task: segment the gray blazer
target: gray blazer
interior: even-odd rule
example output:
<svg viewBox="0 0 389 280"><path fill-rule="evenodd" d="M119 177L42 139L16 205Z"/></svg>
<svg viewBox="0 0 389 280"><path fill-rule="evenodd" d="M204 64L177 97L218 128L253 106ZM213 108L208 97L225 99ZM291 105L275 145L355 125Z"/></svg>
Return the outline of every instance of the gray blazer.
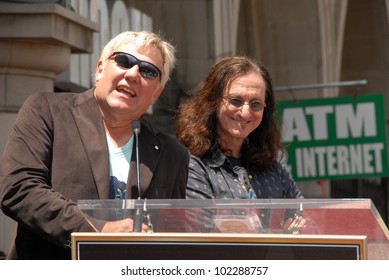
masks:
<svg viewBox="0 0 389 280"><path fill-rule="evenodd" d="M69 241L71 232L94 231L76 204L79 199L108 199L109 191L109 162L107 142L101 114L93 94L94 88L80 94L60 93L39 93L31 95L22 107L19 113L0 164L0 201L3 212L18 223L15 245L14 257L22 259L70 259ZM188 175L189 153L176 139L153 128L143 120L139 137L139 145L141 184L141 197L151 199L185 198L185 191ZM130 171L126 194L127 199L134 199L138 197L134 151L130 166Z"/></svg>

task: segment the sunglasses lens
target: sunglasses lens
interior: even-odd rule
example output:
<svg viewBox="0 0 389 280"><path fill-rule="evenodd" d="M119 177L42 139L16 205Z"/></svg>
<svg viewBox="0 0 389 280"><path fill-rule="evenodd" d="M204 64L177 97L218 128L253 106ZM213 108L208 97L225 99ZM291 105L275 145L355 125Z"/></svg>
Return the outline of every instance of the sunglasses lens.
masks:
<svg viewBox="0 0 389 280"><path fill-rule="evenodd" d="M230 105L237 109L239 109L245 104L244 101L238 98L230 98L228 99L229 105ZM266 105L263 104L259 102L255 101L254 101L249 104L250 108L253 112L259 112L263 110Z"/></svg>
<svg viewBox="0 0 389 280"><path fill-rule="evenodd" d="M152 79L156 78L160 75L160 71L155 66L150 63L143 61L138 60L137 58L131 55L127 54L120 53L116 53L114 57L115 62L121 67L128 69L130 69L136 65L139 65L139 71L142 76L146 78Z"/></svg>
<svg viewBox="0 0 389 280"><path fill-rule="evenodd" d="M151 78L153 79L158 77L159 76L159 72L154 65L150 64L146 62L141 62L140 65L140 71L141 75L147 78Z"/></svg>
<svg viewBox="0 0 389 280"><path fill-rule="evenodd" d="M237 98L233 98L229 99L229 104L236 108L239 108L243 106L243 101Z"/></svg>
<svg viewBox="0 0 389 280"><path fill-rule="evenodd" d="M250 104L250 107L252 111L257 112L261 111L262 110L264 106L260 103L258 102L254 102Z"/></svg>
<svg viewBox="0 0 389 280"><path fill-rule="evenodd" d="M133 57L123 54L116 54L114 58L115 62L120 66L124 68L129 69L136 65L137 63L136 59Z"/></svg>

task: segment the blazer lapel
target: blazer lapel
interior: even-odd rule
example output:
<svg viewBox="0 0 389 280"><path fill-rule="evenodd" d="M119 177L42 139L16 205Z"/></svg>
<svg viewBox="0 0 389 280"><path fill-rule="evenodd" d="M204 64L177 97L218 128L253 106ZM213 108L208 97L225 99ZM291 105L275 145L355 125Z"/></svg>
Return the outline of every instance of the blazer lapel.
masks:
<svg viewBox="0 0 389 280"><path fill-rule="evenodd" d="M142 123L141 131L139 135L139 141L140 181L141 197L146 192L150 185L151 180L159 162L162 149L164 148L164 144L147 126ZM139 197L138 194L137 178L136 169L136 143L134 140L134 144L130 166L130 171L127 186L127 191L126 197L129 199L135 199Z"/></svg>
<svg viewBox="0 0 389 280"><path fill-rule="evenodd" d="M93 95L93 88L84 93L78 95L73 99L71 100L70 109L72 113L85 149L87 153L92 173L94 177L100 199L109 199L109 165L108 150L102 118L96 101Z"/></svg>

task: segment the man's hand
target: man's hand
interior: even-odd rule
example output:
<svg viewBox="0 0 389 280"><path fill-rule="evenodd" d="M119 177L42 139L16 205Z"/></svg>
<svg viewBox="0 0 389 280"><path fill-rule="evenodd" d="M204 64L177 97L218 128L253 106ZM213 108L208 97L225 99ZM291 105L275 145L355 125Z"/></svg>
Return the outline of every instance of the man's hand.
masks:
<svg viewBox="0 0 389 280"><path fill-rule="evenodd" d="M288 233L299 234L307 221L303 216L299 215L294 218L295 219L289 218L283 223L282 227L284 232Z"/></svg>
<svg viewBox="0 0 389 280"><path fill-rule="evenodd" d="M133 232L133 225L134 223L132 219L128 218L125 219L116 221L111 221L106 223L103 228L102 231L103 232ZM144 224L142 224L142 233L146 233L148 229L148 226Z"/></svg>

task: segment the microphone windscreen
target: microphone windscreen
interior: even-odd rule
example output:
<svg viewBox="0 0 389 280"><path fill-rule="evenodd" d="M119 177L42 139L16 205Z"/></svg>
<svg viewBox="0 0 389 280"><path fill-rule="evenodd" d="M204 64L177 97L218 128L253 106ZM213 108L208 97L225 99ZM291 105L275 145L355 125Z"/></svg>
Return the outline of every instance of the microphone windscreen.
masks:
<svg viewBox="0 0 389 280"><path fill-rule="evenodd" d="M139 120L137 119L136 119L132 121L131 124L133 132L136 134L140 133L141 128L141 124Z"/></svg>

